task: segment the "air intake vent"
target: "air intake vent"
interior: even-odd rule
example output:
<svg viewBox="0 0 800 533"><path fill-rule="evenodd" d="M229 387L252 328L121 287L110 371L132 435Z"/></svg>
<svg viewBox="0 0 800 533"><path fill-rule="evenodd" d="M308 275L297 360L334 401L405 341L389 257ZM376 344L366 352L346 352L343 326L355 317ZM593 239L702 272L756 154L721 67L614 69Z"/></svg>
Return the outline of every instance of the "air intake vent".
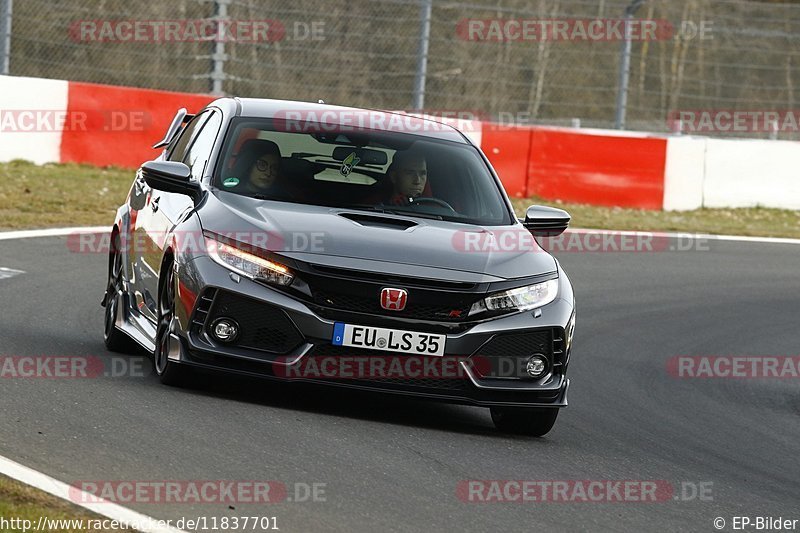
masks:
<svg viewBox="0 0 800 533"><path fill-rule="evenodd" d="M410 220L400 219L391 217L360 213L355 213L345 212L338 215L353 221L363 226L375 227L404 230L415 226L418 224Z"/></svg>
<svg viewBox="0 0 800 533"><path fill-rule="evenodd" d="M560 328L554 328L553 333L553 351L554 363L558 366L562 365L564 361L565 353L565 341L564 330Z"/></svg>
<svg viewBox="0 0 800 533"><path fill-rule="evenodd" d="M206 322L210 308L216 295L217 289L207 289L198 300L196 306L192 321L192 328L197 332L201 331Z"/></svg>

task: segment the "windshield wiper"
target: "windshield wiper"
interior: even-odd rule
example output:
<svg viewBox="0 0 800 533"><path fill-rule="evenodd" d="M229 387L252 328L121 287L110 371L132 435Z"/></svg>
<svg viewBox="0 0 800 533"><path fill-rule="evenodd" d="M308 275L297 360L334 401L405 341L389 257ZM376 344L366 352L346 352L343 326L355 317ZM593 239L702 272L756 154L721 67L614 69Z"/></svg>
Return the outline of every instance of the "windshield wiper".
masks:
<svg viewBox="0 0 800 533"><path fill-rule="evenodd" d="M415 211L393 210L386 210L385 212L394 214L403 215L415 217L438 220L443 220L443 216L429 213Z"/></svg>
<svg viewBox="0 0 800 533"><path fill-rule="evenodd" d="M443 220L443 216L423 212L398 209L391 206L387 206L383 204L353 204L355 205L344 206L345 209L356 209L383 213L430 219L439 220Z"/></svg>
<svg viewBox="0 0 800 533"><path fill-rule="evenodd" d="M356 209L372 211L379 212L387 212L385 208L384 204L351 204L353 205L339 206L335 206L344 209Z"/></svg>

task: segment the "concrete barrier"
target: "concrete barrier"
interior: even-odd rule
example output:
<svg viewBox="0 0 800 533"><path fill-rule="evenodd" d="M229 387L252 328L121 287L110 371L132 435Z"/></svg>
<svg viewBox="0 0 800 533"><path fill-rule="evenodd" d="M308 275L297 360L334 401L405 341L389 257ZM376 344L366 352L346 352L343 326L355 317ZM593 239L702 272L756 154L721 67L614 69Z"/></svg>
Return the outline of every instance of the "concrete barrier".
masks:
<svg viewBox="0 0 800 533"><path fill-rule="evenodd" d="M23 159L39 164L60 161L60 149L64 127L71 124L61 124L61 120L68 122L66 115L69 83L67 81L32 78L0 76L0 161Z"/></svg>
<svg viewBox="0 0 800 533"><path fill-rule="evenodd" d="M509 126L481 122L471 123L466 134L484 150L511 197L539 196L544 199L646 209L685 210L703 207L751 207L756 205L800 210L800 143L783 141L713 139L701 137L677 137L634 132L530 126ZM212 96L34 78L0 76L0 160L25 159L38 163L73 162L134 168L159 154L149 146L160 139L179 106L195 113L212 100Z"/></svg>
<svg viewBox="0 0 800 533"><path fill-rule="evenodd" d="M787 141L753 140L730 140L708 139L705 157L705 173L703 183L703 203L705 207L750 207L759 206L800 210L800 143Z"/></svg>

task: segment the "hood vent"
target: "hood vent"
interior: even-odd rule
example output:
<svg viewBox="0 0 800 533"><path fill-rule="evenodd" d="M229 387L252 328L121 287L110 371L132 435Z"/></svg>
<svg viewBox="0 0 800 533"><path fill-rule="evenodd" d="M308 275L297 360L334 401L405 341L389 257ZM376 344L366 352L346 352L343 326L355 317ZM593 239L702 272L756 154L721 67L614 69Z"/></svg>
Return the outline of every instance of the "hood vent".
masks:
<svg viewBox="0 0 800 533"><path fill-rule="evenodd" d="M418 225L416 222L406 219L396 218L387 216L364 213L344 212L339 214L339 216L355 222L363 226L384 228L389 229L405 230Z"/></svg>

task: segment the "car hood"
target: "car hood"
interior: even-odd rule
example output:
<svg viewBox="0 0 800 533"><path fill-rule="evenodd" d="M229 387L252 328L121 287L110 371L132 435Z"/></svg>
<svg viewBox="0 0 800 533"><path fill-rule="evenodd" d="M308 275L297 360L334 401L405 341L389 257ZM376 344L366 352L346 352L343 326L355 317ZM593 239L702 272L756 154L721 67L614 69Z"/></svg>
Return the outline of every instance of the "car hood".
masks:
<svg viewBox="0 0 800 533"><path fill-rule="evenodd" d="M531 238L525 240L527 246L514 246L515 238L526 231L520 226L488 227L357 210L259 200L220 191L209 195L198 213L204 230L223 235L264 248L295 260L330 266L460 281L486 282L528 277L557 271L556 261L552 256L539 248ZM491 245L504 233L512 233L511 238L501 247Z"/></svg>

